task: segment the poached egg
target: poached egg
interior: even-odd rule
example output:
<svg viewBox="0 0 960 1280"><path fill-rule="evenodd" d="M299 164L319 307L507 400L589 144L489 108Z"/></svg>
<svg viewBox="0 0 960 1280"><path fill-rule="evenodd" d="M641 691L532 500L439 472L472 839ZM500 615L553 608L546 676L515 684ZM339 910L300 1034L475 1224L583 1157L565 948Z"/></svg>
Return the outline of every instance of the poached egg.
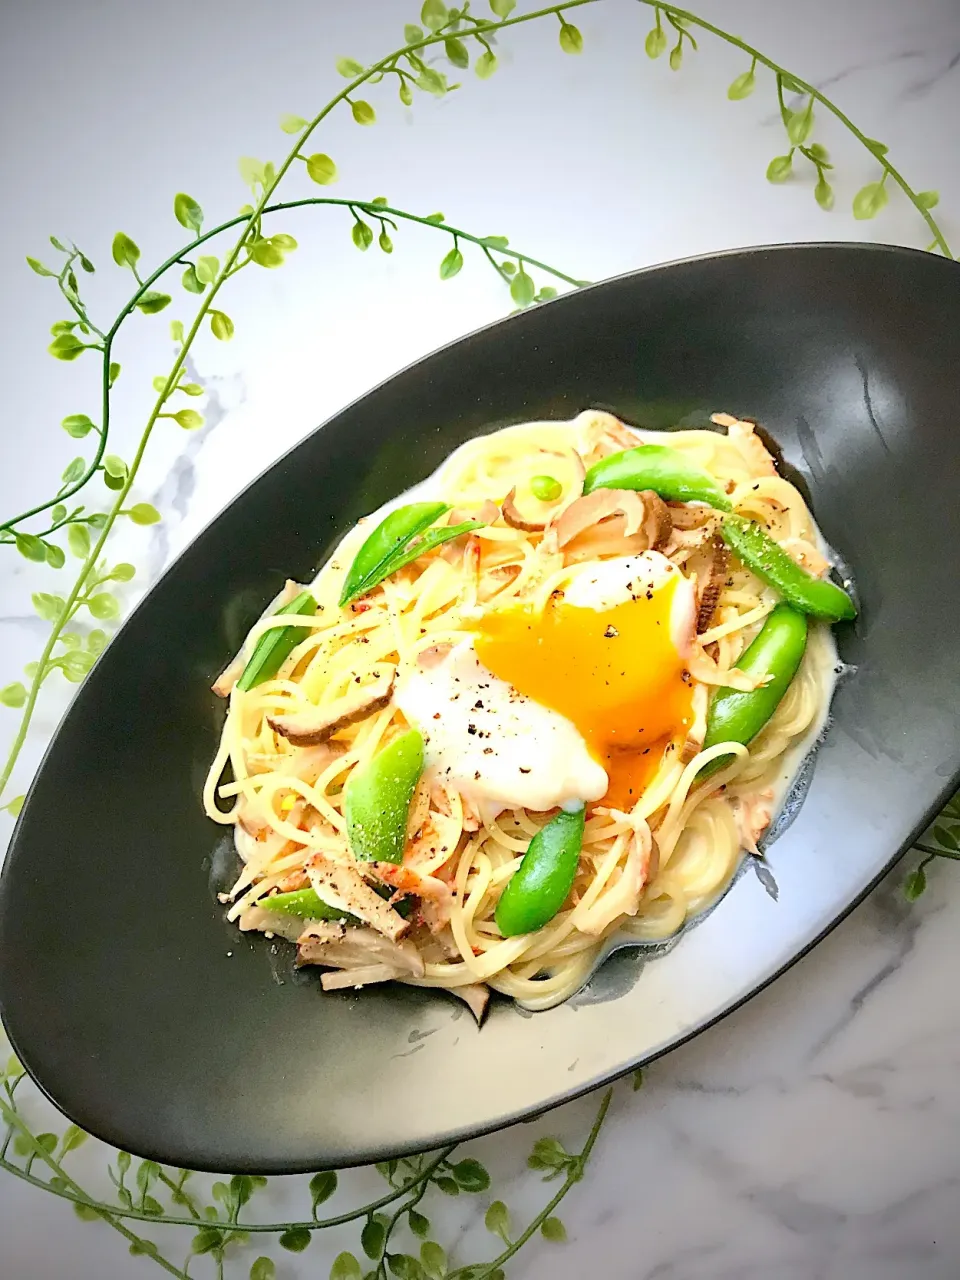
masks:
<svg viewBox="0 0 960 1280"><path fill-rule="evenodd" d="M399 679L394 697L404 715L424 735L427 765L485 810L522 807L535 811L602 799L616 808L631 808L655 772L669 743L683 736L691 721L691 687L685 662L694 634L696 611L694 585L662 554L652 551L581 567L541 611L520 603L486 613L475 625L474 634L426 666L417 665Z"/></svg>

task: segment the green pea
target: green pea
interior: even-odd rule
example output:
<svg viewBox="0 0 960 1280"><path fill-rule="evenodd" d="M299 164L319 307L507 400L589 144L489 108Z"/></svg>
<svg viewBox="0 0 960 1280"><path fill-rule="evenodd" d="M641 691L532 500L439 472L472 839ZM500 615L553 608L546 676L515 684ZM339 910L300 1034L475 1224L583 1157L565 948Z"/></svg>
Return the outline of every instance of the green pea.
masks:
<svg viewBox="0 0 960 1280"><path fill-rule="evenodd" d="M736 516L727 516L720 527L724 541L743 563L765 582L774 587L785 601L801 612L833 622L853 619L858 612L849 594L833 582L815 577L804 569L755 522Z"/></svg>
<svg viewBox="0 0 960 1280"><path fill-rule="evenodd" d="M722 511L731 511L731 505L725 493L709 473L692 463L679 451L663 445L643 445L607 457L594 464L586 473L583 492L587 494L598 488L653 490L665 501L702 502Z"/></svg>
<svg viewBox="0 0 960 1280"><path fill-rule="evenodd" d="M351 773L345 788L344 809L351 852L357 860L384 861L399 864L403 855L410 804L424 765L424 742L419 732L410 729L380 751L367 764Z"/></svg>
<svg viewBox="0 0 960 1280"><path fill-rule="evenodd" d="M495 919L502 936L507 937L533 932L543 927L560 911L572 888L579 862L585 823L585 810L582 804L576 811L562 811L547 823L532 839L518 869L507 884L496 907Z"/></svg>
<svg viewBox="0 0 960 1280"><path fill-rule="evenodd" d="M767 682L752 691L739 691L728 687L720 688L713 697L708 710L704 749L726 742L748 745L772 717L796 674L805 652L808 631L806 616L782 602L772 610L758 634L742 655L736 666L749 674L769 676ZM732 757L726 754L706 764L697 777L704 778L728 764Z"/></svg>
<svg viewBox="0 0 960 1280"><path fill-rule="evenodd" d="M554 477L547 475L537 475L530 480L530 487L533 494L538 500L545 502L555 501L562 494L562 485Z"/></svg>
<svg viewBox="0 0 960 1280"><path fill-rule="evenodd" d="M236 685L239 690L246 691L273 677L296 646L310 635L310 628L292 627L271 628L261 636ZM304 591L288 604L276 612L280 614L311 615L316 614L316 602L310 591Z"/></svg>

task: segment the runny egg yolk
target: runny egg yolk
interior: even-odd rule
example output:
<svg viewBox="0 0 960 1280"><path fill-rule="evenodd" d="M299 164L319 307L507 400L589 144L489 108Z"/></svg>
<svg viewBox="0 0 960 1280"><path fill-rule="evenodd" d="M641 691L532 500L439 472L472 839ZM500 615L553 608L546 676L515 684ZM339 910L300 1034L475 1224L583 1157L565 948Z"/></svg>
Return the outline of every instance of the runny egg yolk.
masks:
<svg viewBox="0 0 960 1280"><path fill-rule="evenodd" d="M603 610L574 606L561 599L551 599L541 614L524 604L489 613L478 623L474 642L477 656L488 670L527 696L567 717L576 727L593 757L606 769L610 783L603 802L617 808L630 809L654 775L669 743L683 737L692 720L690 678L671 634L671 607L678 580L675 576L650 591Z"/></svg>

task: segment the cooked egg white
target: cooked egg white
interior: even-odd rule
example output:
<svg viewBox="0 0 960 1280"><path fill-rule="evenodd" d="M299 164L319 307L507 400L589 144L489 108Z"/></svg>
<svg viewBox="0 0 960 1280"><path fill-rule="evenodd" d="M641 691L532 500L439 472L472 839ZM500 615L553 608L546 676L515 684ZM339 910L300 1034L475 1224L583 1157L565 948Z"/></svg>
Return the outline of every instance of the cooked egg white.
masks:
<svg viewBox="0 0 960 1280"><path fill-rule="evenodd" d="M424 737L426 767L486 811L498 812L511 806L540 812L579 801L594 801L603 796L609 786L606 771L591 755L573 724L555 711L522 694L509 683L498 678L479 662L473 643L464 640L427 668L416 665L399 678L393 695L404 716Z"/></svg>

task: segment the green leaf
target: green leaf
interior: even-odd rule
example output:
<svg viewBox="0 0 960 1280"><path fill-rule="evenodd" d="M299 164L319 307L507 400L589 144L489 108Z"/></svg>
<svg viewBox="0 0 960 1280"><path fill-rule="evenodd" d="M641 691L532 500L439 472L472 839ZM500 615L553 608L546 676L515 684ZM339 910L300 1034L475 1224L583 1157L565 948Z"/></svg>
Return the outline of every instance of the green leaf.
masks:
<svg viewBox="0 0 960 1280"><path fill-rule="evenodd" d="M788 180L792 172L792 154L775 157L767 167L766 174L767 180L772 183L781 183Z"/></svg>
<svg viewBox="0 0 960 1280"><path fill-rule="evenodd" d="M455 245L446 255L441 262L439 272L441 280L447 280L458 274L463 265L463 257L458 247Z"/></svg>
<svg viewBox="0 0 960 1280"><path fill-rule="evenodd" d="M79 357L87 347L70 332L63 332L56 337L48 347L48 352L56 358L65 361L72 361Z"/></svg>
<svg viewBox="0 0 960 1280"><path fill-rule="evenodd" d="M83 438L96 426L86 414L74 414L64 418L61 425L68 435L74 438Z"/></svg>
<svg viewBox="0 0 960 1280"><path fill-rule="evenodd" d="M221 1248L223 1241L223 1235L221 1231L211 1227L205 1227L196 1233L191 1242L191 1253L200 1255L212 1252Z"/></svg>
<svg viewBox="0 0 960 1280"><path fill-rule="evenodd" d="M435 1178L435 1184L440 1191L449 1196L456 1196L460 1194L460 1188L457 1182L452 1178L445 1176Z"/></svg>
<svg viewBox="0 0 960 1280"><path fill-rule="evenodd" d="M171 339L176 343L182 343L184 339L184 327L182 321L173 319L170 323L170 329Z"/></svg>
<svg viewBox="0 0 960 1280"><path fill-rule="evenodd" d="M378 241L379 246L383 252L388 254L393 252L393 243L384 226L379 234Z"/></svg>
<svg viewBox="0 0 960 1280"><path fill-rule="evenodd" d="M10 800L3 808L15 819L21 811L25 800L25 795L19 795Z"/></svg>
<svg viewBox="0 0 960 1280"><path fill-rule="evenodd" d="M56 278L57 273L43 265L40 261L33 257L27 256L26 261L32 270L37 274L41 276Z"/></svg>
<svg viewBox="0 0 960 1280"><path fill-rule="evenodd" d="M31 598L34 609L39 616L46 621L53 622L58 618L64 606L65 602L62 597L43 592L37 592L32 594Z"/></svg>
<svg viewBox="0 0 960 1280"><path fill-rule="evenodd" d="M249 1280L275 1280L276 1272L275 1264L269 1257L261 1256L252 1263L249 1275Z"/></svg>
<svg viewBox="0 0 960 1280"><path fill-rule="evenodd" d="M127 266L133 269L141 256L139 246L128 236L122 232L117 232L113 240L111 251L114 262L120 266Z"/></svg>
<svg viewBox="0 0 960 1280"><path fill-rule="evenodd" d="M942 825L938 825L933 827L933 837L937 843L941 848L955 852L960 852L960 841L954 833L948 828Z"/></svg>
<svg viewBox="0 0 960 1280"><path fill-rule="evenodd" d="M124 582L130 581L135 577L136 571L134 564L126 562L121 562L114 566L110 571L108 575L108 579Z"/></svg>
<svg viewBox="0 0 960 1280"><path fill-rule="evenodd" d="M201 230L203 218L203 211L198 202L188 195L182 192L175 195L173 206L175 217L180 224L198 234Z"/></svg>
<svg viewBox="0 0 960 1280"><path fill-rule="evenodd" d="M560 27L559 36L560 47L566 54L578 54L582 52L583 44L582 34L576 26L564 21Z"/></svg>
<svg viewBox="0 0 960 1280"><path fill-rule="evenodd" d="M796 146L805 142L811 133L814 119L812 97L807 103L804 109L793 113L789 120L787 131L790 142Z"/></svg>
<svg viewBox="0 0 960 1280"><path fill-rule="evenodd" d="M411 1209L408 1214L408 1224L413 1234L422 1239L428 1235L430 1230L430 1222L428 1218L414 1209Z"/></svg>
<svg viewBox="0 0 960 1280"><path fill-rule="evenodd" d="M15 542L18 552L27 559L37 563L43 563L46 559L46 552L43 543L39 537L28 533L15 533Z"/></svg>
<svg viewBox="0 0 960 1280"><path fill-rule="evenodd" d="M308 121L302 117L292 114L283 114L280 118L280 126L283 132L290 135L299 133L308 126Z"/></svg>
<svg viewBox="0 0 960 1280"><path fill-rule="evenodd" d="M888 199L887 192L883 183L878 181L865 185L855 196L853 202L853 213L855 218L859 220L866 220L872 218L883 209Z"/></svg>
<svg viewBox="0 0 960 1280"><path fill-rule="evenodd" d="M382 1255L386 1237L385 1227L379 1222L374 1219L369 1219L365 1224L361 1233L361 1245L367 1257L374 1261L378 1261Z"/></svg>
<svg viewBox="0 0 960 1280"><path fill-rule="evenodd" d="M504 250L508 247L509 243L508 237L504 236L486 236L481 243L488 247L497 249Z"/></svg>
<svg viewBox="0 0 960 1280"><path fill-rule="evenodd" d="M218 340L227 341L233 337L235 330L233 320L222 311L214 310L210 314L210 324L212 333ZM190 391L186 394L202 394L203 389L199 387L197 391ZM186 384L192 386L197 384ZM182 390L187 389L183 386Z"/></svg>
<svg viewBox="0 0 960 1280"><path fill-rule="evenodd" d="M104 457L102 461L102 465L107 474L115 478L125 479L128 471L127 465L119 456L110 454Z"/></svg>
<svg viewBox="0 0 960 1280"><path fill-rule="evenodd" d="M82 524L71 524L67 531L67 540L70 551L77 558L84 559L89 554L90 546L90 534L86 526Z"/></svg>
<svg viewBox="0 0 960 1280"><path fill-rule="evenodd" d="M76 1215L81 1221L95 1221L99 1220L100 1216L99 1212L91 1206L80 1202L75 1202L73 1207Z"/></svg>
<svg viewBox="0 0 960 1280"><path fill-rule="evenodd" d="M386 207L389 203L387 197L383 196L378 196L373 198L373 199L370 203L375 206Z"/></svg>
<svg viewBox="0 0 960 1280"><path fill-rule="evenodd" d="M556 288L552 286L543 286L536 295L535 300L539 302L546 302L555 298L558 292Z"/></svg>
<svg viewBox="0 0 960 1280"><path fill-rule="evenodd" d="M448 19L448 12L443 0L424 0L421 12L421 21L426 28L435 31L444 26Z"/></svg>
<svg viewBox="0 0 960 1280"><path fill-rule="evenodd" d="M818 162L825 167L833 167L827 163L829 160L829 154L826 148L821 144L817 142L812 142L806 150L810 158Z"/></svg>
<svg viewBox="0 0 960 1280"><path fill-rule="evenodd" d="M668 42L666 34L661 27L654 27L648 34L645 41L645 51L648 57L652 59L659 58L666 51Z"/></svg>
<svg viewBox="0 0 960 1280"><path fill-rule="evenodd" d="M155 314L163 310L171 303L172 299L169 295L153 290L147 290L136 304L137 308L144 314Z"/></svg>
<svg viewBox="0 0 960 1280"><path fill-rule="evenodd" d="M404 79L399 86L399 97L403 105L410 107L413 101L413 94L407 82Z"/></svg>
<svg viewBox="0 0 960 1280"><path fill-rule="evenodd" d="M437 225L442 224L445 220L445 215L441 212L435 212L426 216L425 221Z"/></svg>
<svg viewBox="0 0 960 1280"><path fill-rule="evenodd" d="M264 184L266 177L266 167L264 163L253 157L243 156L238 161L238 168L242 181L248 186L254 189L257 184Z"/></svg>
<svg viewBox="0 0 960 1280"><path fill-rule="evenodd" d="M120 615L120 606L115 596L109 592L101 592L89 598L87 606L92 616L101 621L113 619Z"/></svg>
<svg viewBox="0 0 960 1280"><path fill-rule="evenodd" d="M176 389L192 397L197 397L204 394L204 389L200 384L194 383L181 383ZM224 313L214 313L222 315Z"/></svg>
<svg viewBox="0 0 960 1280"><path fill-rule="evenodd" d="M668 61L671 70L677 71L682 67L683 52L682 43L678 42L671 50Z"/></svg>
<svg viewBox="0 0 960 1280"><path fill-rule="evenodd" d="M71 484L82 477L86 469L86 464L83 458L77 457L72 460L62 474L61 479L67 484Z"/></svg>
<svg viewBox="0 0 960 1280"><path fill-rule="evenodd" d="M413 44L417 43L423 39L425 34L422 28L413 24L406 24L404 28L404 39L407 44Z"/></svg>
<svg viewBox="0 0 960 1280"><path fill-rule="evenodd" d="M158 375L152 381L152 385L155 391L159 394L163 393L166 389L168 380L164 375Z"/></svg>
<svg viewBox="0 0 960 1280"><path fill-rule="evenodd" d="M323 1171L313 1176L310 1181L309 1186L312 1199L313 1210L332 1197L338 1187L338 1177L335 1171Z"/></svg>
<svg viewBox="0 0 960 1280"><path fill-rule="evenodd" d="M373 232L370 226L361 220L356 220L353 226L351 234L354 245L360 250L365 251L369 248L373 241Z"/></svg>
<svg viewBox="0 0 960 1280"><path fill-rule="evenodd" d="M371 125L375 123L376 119L376 114L374 108L367 102L363 100L356 100L351 103L351 108L354 121L361 125Z"/></svg>
<svg viewBox="0 0 960 1280"><path fill-rule="evenodd" d="M95 268L92 262L84 255L80 254L79 260L82 268L87 274L95 274Z"/></svg>
<svg viewBox="0 0 960 1280"><path fill-rule="evenodd" d="M632 1088L635 1093L643 1087L644 1081L643 1068L637 1068L632 1075Z"/></svg>
<svg viewBox="0 0 960 1280"><path fill-rule="evenodd" d="M279 1239L279 1244L285 1249L294 1253L303 1252L309 1245L311 1241L311 1232L305 1228L292 1228L283 1232Z"/></svg>
<svg viewBox="0 0 960 1280"><path fill-rule="evenodd" d="M330 157L323 153L317 153L307 158L306 165L309 177L315 182L321 185L329 185L337 180L337 172L336 165Z"/></svg>
<svg viewBox="0 0 960 1280"><path fill-rule="evenodd" d="M92 629L87 636L87 647L89 652L96 656L105 648L109 638L106 632L100 629Z"/></svg>
<svg viewBox="0 0 960 1280"><path fill-rule="evenodd" d="M451 1171L453 1176L461 1188L471 1193L479 1193L488 1189L490 1182L489 1174L483 1165L475 1159L468 1158L452 1166Z"/></svg>
<svg viewBox="0 0 960 1280"><path fill-rule="evenodd" d="M917 193L916 200L924 210L930 210L937 206L940 198L938 192L934 190L925 190Z"/></svg>
<svg viewBox="0 0 960 1280"><path fill-rule="evenodd" d="M11 1054L6 1063L4 1070L4 1075L9 1079L13 1079L25 1074L25 1069L15 1054Z"/></svg>
<svg viewBox="0 0 960 1280"><path fill-rule="evenodd" d="M61 547L49 541L44 541L44 545L46 561L49 566L55 569L61 569L65 562L65 555Z"/></svg>
<svg viewBox="0 0 960 1280"><path fill-rule="evenodd" d="M510 1218L509 1211L505 1203L500 1200L496 1200L487 1209L484 1220L487 1230L503 1238L505 1242L509 1244Z"/></svg>
<svg viewBox="0 0 960 1280"><path fill-rule="evenodd" d="M881 157L887 154L889 150L888 146L874 139L866 138L865 142L867 146L876 157Z"/></svg>
<svg viewBox="0 0 960 1280"><path fill-rule="evenodd" d="M728 99L736 101L744 99L752 94L755 88L756 80L754 70L750 69L737 77L729 86L727 92Z"/></svg>
<svg viewBox="0 0 960 1280"><path fill-rule="evenodd" d="M335 1259L330 1271L330 1280L361 1280L362 1272L359 1262L352 1253L342 1252Z"/></svg>
<svg viewBox="0 0 960 1280"><path fill-rule="evenodd" d="M470 59L467 47L462 40L454 36L449 36L444 43L444 50L449 61L455 66L461 69L468 67Z"/></svg>
<svg viewBox="0 0 960 1280"><path fill-rule="evenodd" d="M431 1280L443 1280L447 1270L447 1259L445 1251L436 1241L426 1241L421 1245L420 1256L421 1265Z"/></svg>
<svg viewBox="0 0 960 1280"><path fill-rule="evenodd" d="M126 513L135 524L143 526L150 525L160 521L161 517L159 512L152 504L146 503L138 503L128 510Z"/></svg>
<svg viewBox="0 0 960 1280"><path fill-rule="evenodd" d="M544 1221L541 1227L541 1232L544 1238L555 1243L564 1243L567 1239L567 1235L565 1227L561 1219L555 1216L551 1216Z"/></svg>
<svg viewBox="0 0 960 1280"><path fill-rule="evenodd" d="M532 1168L560 1168L570 1160L569 1154L560 1142L556 1138L547 1137L538 1140L535 1144L528 1165Z"/></svg>
<svg viewBox="0 0 960 1280"><path fill-rule="evenodd" d="M108 383L111 389L119 378L121 371L121 365L117 362L110 362L108 373Z"/></svg>
<svg viewBox="0 0 960 1280"><path fill-rule="evenodd" d="M422 1280L423 1272L418 1259L409 1255L399 1254L387 1255L387 1261L390 1272L399 1280Z"/></svg>
<svg viewBox="0 0 960 1280"><path fill-rule="evenodd" d="M20 708L25 704L27 697L27 691L24 685L20 682L14 682L0 689L0 703L6 707L15 708Z"/></svg>
<svg viewBox="0 0 960 1280"><path fill-rule="evenodd" d="M198 258L194 268L197 279L202 284L210 284L215 280L220 268L219 259L214 255L205 255Z"/></svg>
<svg viewBox="0 0 960 1280"><path fill-rule="evenodd" d="M345 78L352 79L362 74L364 70L364 66L354 59L347 57L337 57L335 65L339 74Z"/></svg>
<svg viewBox="0 0 960 1280"><path fill-rule="evenodd" d="M819 206L826 211L832 210L834 203L834 192L832 187L826 179L821 176L816 185L814 191L815 198Z"/></svg>
<svg viewBox="0 0 960 1280"><path fill-rule="evenodd" d="M906 876L903 882L903 893L908 902L914 902L923 894L927 886L926 874L923 867L918 867Z"/></svg>
<svg viewBox="0 0 960 1280"><path fill-rule="evenodd" d="M188 265L183 274L181 281L183 288L188 291L195 294L202 294L205 287L198 278L196 270L193 265ZM178 340L183 341L182 337Z"/></svg>
<svg viewBox="0 0 960 1280"><path fill-rule="evenodd" d="M498 17L502 19L506 19L516 6L516 0L489 0L492 12Z"/></svg>
<svg viewBox="0 0 960 1280"><path fill-rule="evenodd" d="M63 520L67 513L67 509L65 505L61 503L57 503L50 511L50 519L56 524Z"/></svg>
<svg viewBox="0 0 960 1280"><path fill-rule="evenodd" d="M496 70L498 65L498 61L495 55L489 50L485 50L477 60L474 67L475 73L480 79L484 80L490 78Z"/></svg>
<svg viewBox="0 0 960 1280"><path fill-rule="evenodd" d="M186 430L194 430L198 429L204 425L204 417L197 411L190 409L181 409L171 416L177 423L182 428Z"/></svg>
<svg viewBox="0 0 960 1280"><path fill-rule="evenodd" d="M512 282L510 288L511 297L518 307L526 307L533 301L535 294L535 286L532 279L521 266Z"/></svg>
<svg viewBox="0 0 960 1280"><path fill-rule="evenodd" d="M92 514L86 518L86 522L91 528L100 529L104 528L107 521L107 517L106 513L99 512Z"/></svg>

